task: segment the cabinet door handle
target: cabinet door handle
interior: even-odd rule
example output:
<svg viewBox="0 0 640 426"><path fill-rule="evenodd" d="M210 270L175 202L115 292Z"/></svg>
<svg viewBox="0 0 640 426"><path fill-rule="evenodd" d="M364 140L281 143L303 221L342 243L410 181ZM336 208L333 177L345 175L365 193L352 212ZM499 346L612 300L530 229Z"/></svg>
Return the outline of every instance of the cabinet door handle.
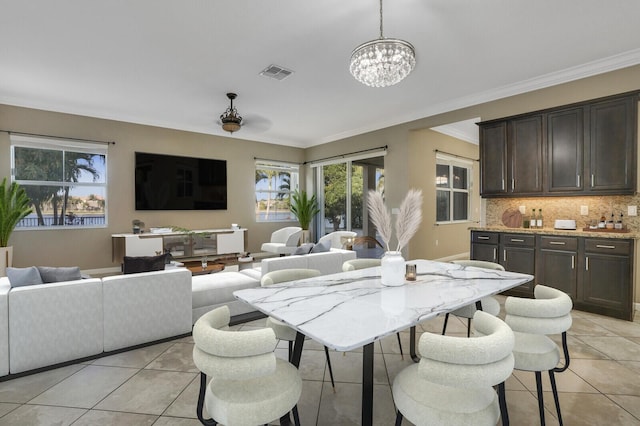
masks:
<svg viewBox="0 0 640 426"><path fill-rule="evenodd" d="M501 188L504 192L505 188L505 180L503 177L501 185Z"/></svg>
<svg viewBox="0 0 640 426"><path fill-rule="evenodd" d="M497 248L494 248L493 251L493 261L496 262L497 260Z"/></svg>
<svg viewBox="0 0 640 426"><path fill-rule="evenodd" d="M594 185L594 174L591 174L591 186L593 189Z"/></svg>
<svg viewBox="0 0 640 426"><path fill-rule="evenodd" d="M487 236L478 236L477 238L480 240L489 240L489 237Z"/></svg>
<svg viewBox="0 0 640 426"><path fill-rule="evenodd" d="M564 245L567 243L560 241L550 241L549 244L552 245Z"/></svg>
<svg viewBox="0 0 640 426"><path fill-rule="evenodd" d="M589 269L589 257L586 257L585 260L586 261L585 264L585 270L588 271Z"/></svg>
<svg viewBox="0 0 640 426"><path fill-rule="evenodd" d="M615 249L616 247L612 245L603 245L597 244L596 247L598 248L611 249Z"/></svg>
<svg viewBox="0 0 640 426"><path fill-rule="evenodd" d="M580 188L578 187L580 187L580 183L581 177L582 176L578 175L576 177L576 187Z"/></svg>
<svg viewBox="0 0 640 426"><path fill-rule="evenodd" d="M575 256L572 255L571 258L571 268L572 270L575 269Z"/></svg>
<svg viewBox="0 0 640 426"><path fill-rule="evenodd" d="M524 240L522 239L517 239L513 238L509 241L514 242L524 242Z"/></svg>
<svg viewBox="0 0 640 426"><path fill-rule="evenodd" d="M503 261L506 262L507 260L506 254L506 250L507 249L503 250Z"/></svg>
<svg viewBox="0 0 640 426"><path fill-rule="evenodd" d="M511 183L511 190L514 191L515 189L515 180L516 179L512 178Z"/></svg>

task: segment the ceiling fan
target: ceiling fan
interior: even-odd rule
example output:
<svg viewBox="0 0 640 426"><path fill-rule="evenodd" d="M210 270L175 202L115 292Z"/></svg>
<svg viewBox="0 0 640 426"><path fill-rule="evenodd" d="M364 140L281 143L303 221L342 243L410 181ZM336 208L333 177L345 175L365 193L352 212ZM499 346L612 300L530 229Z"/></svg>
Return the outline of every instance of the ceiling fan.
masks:
<svg viewBox="0 0 640 426"><path fill-rule="evenodd" d="M222 127L223 130L232 134L249 124L254 131L265 131L271 127L271 121L262 117L254 115L250 115L245 119L239 114L233 103L238 94L229 92L226 95L230 102L229 106L223 114L221 114L218 122Z"/></svg>

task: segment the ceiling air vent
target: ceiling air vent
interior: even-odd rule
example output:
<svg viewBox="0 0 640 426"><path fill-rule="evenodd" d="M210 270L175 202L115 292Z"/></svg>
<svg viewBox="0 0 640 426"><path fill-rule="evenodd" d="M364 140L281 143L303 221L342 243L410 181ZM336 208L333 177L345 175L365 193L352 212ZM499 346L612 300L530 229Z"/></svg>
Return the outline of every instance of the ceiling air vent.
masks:
<svg viewBox="0 0 640 426"><path fill-rule="evenodd" d="M261 70L260 75L271 78L281 81L290 76L294 72L285 68L272 64L262 71Z"/></svg>

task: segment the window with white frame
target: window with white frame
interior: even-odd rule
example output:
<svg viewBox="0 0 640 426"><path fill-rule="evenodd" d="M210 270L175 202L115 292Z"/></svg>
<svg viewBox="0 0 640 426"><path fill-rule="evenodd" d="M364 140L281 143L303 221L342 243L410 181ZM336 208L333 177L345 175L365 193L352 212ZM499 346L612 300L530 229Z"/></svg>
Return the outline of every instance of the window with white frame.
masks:
<svg viewBox="0 0 640 426"><path fill-rule="evenodd" d="M33 212L17 225L16 229L50 229L67 227L78 228L88 228L103 227L107 226L107 146L89 142L83 142L60 139L28 136L11 134L10 138L11 142L11 179L23 187L31 201Z"/></svg>
<svg viewBox="0 0 640 426"><path fill-rule="evenodd" d="M472 174L472 161L454 157L447 156L442 154L436 154L436 223L451 223L465 221L469 221L470 203L470 181Z"/></svg>
<svg viewBox="0 0 640 426"><path fill-rule="evenodd" d="M295 164L271 161L257 160L255 168L255 214L257 222L295 221L296 220L290 210L290 193L298 189L299 181L299 166Z"/></svg>

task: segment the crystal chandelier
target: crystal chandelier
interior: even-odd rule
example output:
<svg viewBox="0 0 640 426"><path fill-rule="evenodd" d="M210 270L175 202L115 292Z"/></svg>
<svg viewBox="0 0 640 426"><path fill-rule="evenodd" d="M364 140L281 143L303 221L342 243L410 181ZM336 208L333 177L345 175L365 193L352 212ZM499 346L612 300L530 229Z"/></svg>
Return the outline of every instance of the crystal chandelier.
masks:
<svg viewBox="0 0 640 426"><path fill-rule="evenodd" d="M226 131L232 133L240 130L242 122L242 117L238 114L237 110L233 105L233 100L238 96L234 93L227 93L227 97L229 98L230 102L230 106L226 110L220 117L220 121L222 122L222 128Z"/></svg>
<svg viewBox="0 0 640 426"><path fill-rule="evenodd" d="M380 0L380 39L364 42L352 52L350 64L350 71L356 80L370 87L384 87L394 85L403 80L413 69L416 63L414 47L404 40L383 38L383 23L382 0Z"/></svg>

